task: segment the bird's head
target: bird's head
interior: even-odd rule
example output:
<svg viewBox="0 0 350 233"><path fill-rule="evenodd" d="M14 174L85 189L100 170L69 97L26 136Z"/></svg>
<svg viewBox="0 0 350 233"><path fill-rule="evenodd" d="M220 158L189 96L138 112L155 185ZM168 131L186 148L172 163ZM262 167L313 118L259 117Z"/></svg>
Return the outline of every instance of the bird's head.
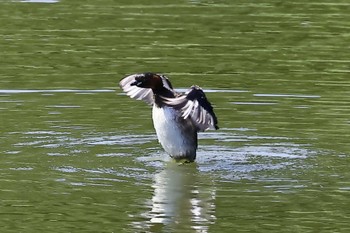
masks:
<svg viewBox="0 0 350 233"><path fill-rule="evenodd" d="M132 86L136 86L142 88L147 88L156 89L159 87L163 86L161 77L158 75L154 73L142 73L144 74L140 74L135 77L135 81L130 84Z"/></svg>

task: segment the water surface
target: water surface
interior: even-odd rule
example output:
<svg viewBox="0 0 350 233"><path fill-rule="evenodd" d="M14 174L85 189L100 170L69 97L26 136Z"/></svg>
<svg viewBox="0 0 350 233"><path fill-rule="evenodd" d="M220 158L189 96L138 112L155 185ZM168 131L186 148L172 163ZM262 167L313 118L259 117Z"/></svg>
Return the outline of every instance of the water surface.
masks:
<svg viewBox="0 0 350 233"><path fill-rule="evenodd" d="M1 34L0 99L0 158L1 232L298 232L348 232L350 227L347 206L350 187L349 158L349 73L348 42L350 23L348 2L309 1L279 2L182 1L176 4L153 1L146 4L140 1L98 1L13 1L1 0L0 5ZM204 88L218 115L220 130L200 133L198 154L196 163L184 165L175 164L158 144L151 122L150 106L126 97L117 86L119 81L124 75L146 71L162 72L169 76L174 86L183 92L194 83Z"/></svg>

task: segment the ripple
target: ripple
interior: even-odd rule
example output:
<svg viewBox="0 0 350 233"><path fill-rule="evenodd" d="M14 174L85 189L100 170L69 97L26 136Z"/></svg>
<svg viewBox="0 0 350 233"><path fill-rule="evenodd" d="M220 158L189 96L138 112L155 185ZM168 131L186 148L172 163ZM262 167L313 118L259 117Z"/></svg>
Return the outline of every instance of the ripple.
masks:
<svg viewBox="0 0 350 233"><path fill-rule="evenodd" d="M79 108L82 106L70 105L50 105L45 107L49 108Z"/></svg>
<svg viewBox="0 0 350 233"><path fill-rule="evenodd" d="M22 89L0 89L0 94L19 94L38 93L42 93L46 94L55 93L79 93L83 94L104 93L109 93L117 91L114 89L95 89L91 90L77 89L40 89L37 90L33 89L26 89L28 90ZM224 89L205 89L205 92L212 93L244 93L249 92L251 91L244 90ZM176 91L182 92L186 92L190 88L176 88ZM125 93L120 93L123 94Z"/></svg>
<svg viewBox="0 0 350 233"><path fill-rule="evenodd" d="M246 93L251 91L246 90L242 90L226 89L208 89L204 88L204 91L207 93ZM189 88L176 88L176 91L180 92L184 92L188 91Z"/></svg>
<svg viewBox="0 0 350 233"><path fill-rule="evenodd" d="M67 167L55 167L54 170L55 170L66 173L74 173L79 171L78 169L70 166L65 166Z"/></svg>
<svg viewBox="0 0 350 233"><path fill-rule="evenodd" d="M275 105L278 103L268 102L231 102L232 104L239 105Z"/></svg>
<svg viewBox="0 0 350 233"><path fill-rule="evenodd" d="M19 171L30 171L34 169L35 168L29 167L19 167L15 168L10 168L10 170Z"/></svg>
<svg viewBox="0 0 350 233"><path fill-rule="evenodd" d="M254 96L259 97L280 97L284 98L285 97L302 98L321 98L321 96L317 95L307 95L291 94L253 94Z"/></svg>
<svg viewBox="0 0 350 233"><path fill-rule="evenodd" d="M56 3L60 1L58 0L19 0L19 2L28 3Z"/></svg>
<svg viewBox="0 0 350 233"><path fill-rule="evenodd" d="M109 89L103 89L91 90L67 89L55 89L41 90L27 89L29 90L13 89L2 89L1 91L0 89L0 94L18 94L37 93L102 93L115 92L115 90Z"/></svg>
<svg viewBox="0 0 350 233"><path fill-rule="evenodd" d="M69 132L43 131L31 131L23 133L23 137L24 142L18 142L12 145L19 147L34 146L40 148L54 149L62 147L63 148L73 148L80 145L91 146L98 146L125 145L129 146L148 143L157 139L155 135L85 135L80 138L71 136ZM113 153L111 154L99 154L99 156L116 156L117 154ZM80 153L84 152L81 150L75 150L72 152ZM118 154L125 156L125 153ZM54 154L50 153L50 155L55 155L55 151Z"/></svg>
<svg viewBox="0 0 350 233"><path fill-rule="evenodd" d="M120 157L127 156L130 154L124 153L105 153L103 154L96 154L97 157Z"/></svg>
<svg viewBox="0 0 350 233"><path fill-rule="evenodd" d="M85 139L83 139L83 143L85 143L89 145L117 145L115 144L124 145L129 145L142 144L147 143L156 139L155 135L115 135L111 136L105 136L89 137Z"/></svg>
<svg viewBox="0 0 350 233"><path fill-rule="evenodd" d="M244 130L228 128L223 130L223 132L207 132L199 134L199 148L197 152L197 158L195 163L199 171L208 174L214 174L222 181L239 180L241 179L256 180L268 179L270 173L282 173L292 167L294 171L297 168L304 169L310 165L305 165L305 159L316 156L321 152L312 150L308 144L299 144L294 142L300 139L280 136L256 135L255 131L251 129L244 129ZM151 167L162 168L164 164L173 161L166 152L165 153L160 146L157 148L152 148L149 153L146 152L137 157L137 160ZM248 135L252 132L255 135Z"/></svg>
<svg viewBox="0 0 350 233"><path fill-rule="evenodd" d="M201 133L199 138L200 140L196 163L199 172L214 174L224 180L251 179L261 179L261 175L269 171L283 170L289 167L305 167L302 161L317 154L314 150L308 149L308 145L293 143L299 139L280 136L256 135L256 131L248 128L240 129L227 128L220 132L209 132ZM154 146L153 144L145 149L141 145L156 141L156 136L153 134L136 134L114 135L94 133L74 137L71 133L65 132L57 132L53 130L40 130L36 131L30 131L23 133L22 142L17 142L14 146L21 147L27 147L42 148L46 150L46 156L58 157L90 153L96 145L102 150L92 156L102 159L128 157L133 154L136 154L136 160L146 165L146 167L153 167L159 169L163 168L165 163L172 161L168 154L164 152L160 145ZM150 174L145 171L138 171L125 167L120 170L116 170L107 168L98 168L90 169L67 166L54 168L56 170L67 173L80 172L86 172L92 174L112 174L119 177L134 177L141 178ZM121 147L110 148L118 144ZM58 147L61 151L56 151Z"/></svg>

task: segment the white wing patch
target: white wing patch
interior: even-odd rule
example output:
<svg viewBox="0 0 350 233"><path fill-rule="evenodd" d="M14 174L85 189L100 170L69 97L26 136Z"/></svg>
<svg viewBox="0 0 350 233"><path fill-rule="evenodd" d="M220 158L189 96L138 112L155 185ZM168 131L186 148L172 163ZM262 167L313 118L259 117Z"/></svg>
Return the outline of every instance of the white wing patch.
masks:
<svg viewBox="0 0 350 233"><path fill-rule="evenodd" d="M218 129L216 116L210 103L206 98L204 92L200 88L196 86L192 86L192 88L182 96L175 98L163 98L165 103L170 106L181 111L183 119L191 118L193 122L198 128L199 131L204 131L210 129Z"/></svg>
<svg viewBox="0 0 350 233"><path fill-rule="evenodd" d="M121 80L119 84L123 91L130 97L138 100L142 100L151 105L155 102L154 101L152 89L148 88L140 88L136 86L129 85L135 81L135 77L139 74L132 74L134 75L130 75Z"/></svg>

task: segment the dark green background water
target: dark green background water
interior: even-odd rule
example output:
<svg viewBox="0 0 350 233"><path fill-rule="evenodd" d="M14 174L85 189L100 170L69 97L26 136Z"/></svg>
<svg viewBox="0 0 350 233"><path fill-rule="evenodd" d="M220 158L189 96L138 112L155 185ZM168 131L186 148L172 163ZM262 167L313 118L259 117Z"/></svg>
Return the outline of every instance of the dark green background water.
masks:
<svg viewBox="0 0 350 233"><path fill-rule="evenodd" d="M348 105L350 98L350 5L349 1L224 1L146 1L79 0L46 1L51 3L40 3L0 0L0 232L350 232L350 178L349 165L350 111ZM117 84L124 75L146 71L166 73L175 87L183 90L194 84L203 87L214 106L219 119L220 130L207 132L200 135L199 149L196 163L184 166L173 163L163 151L157 142L150 118L151 112L149 107L122 94Z"/></svg>

